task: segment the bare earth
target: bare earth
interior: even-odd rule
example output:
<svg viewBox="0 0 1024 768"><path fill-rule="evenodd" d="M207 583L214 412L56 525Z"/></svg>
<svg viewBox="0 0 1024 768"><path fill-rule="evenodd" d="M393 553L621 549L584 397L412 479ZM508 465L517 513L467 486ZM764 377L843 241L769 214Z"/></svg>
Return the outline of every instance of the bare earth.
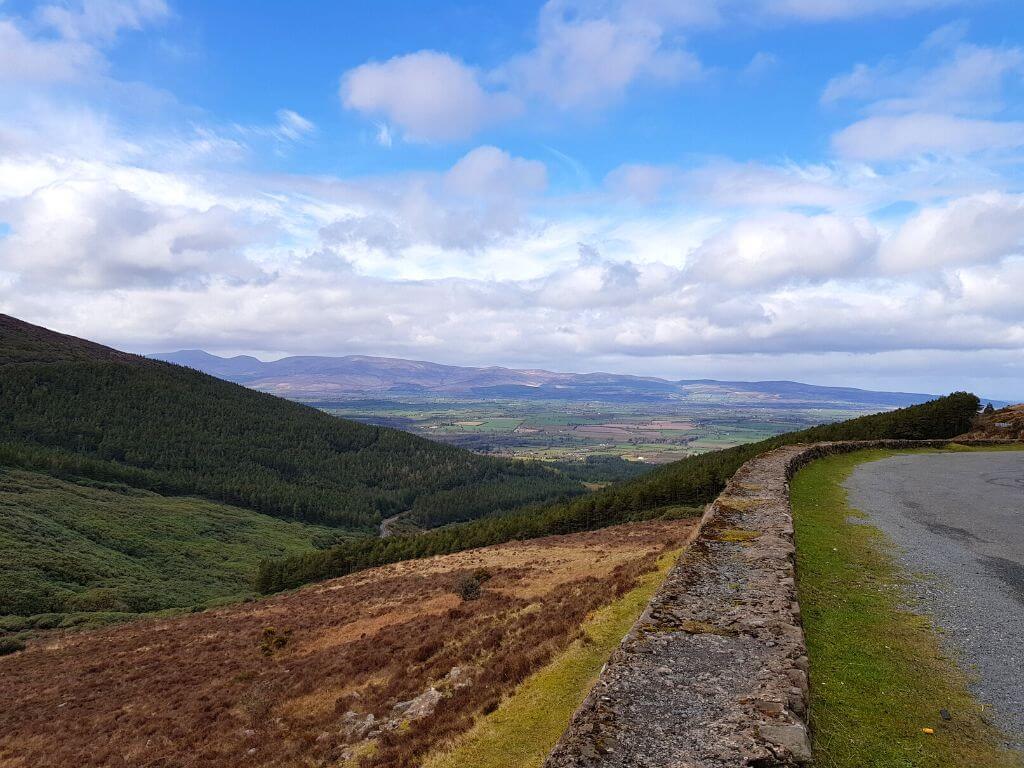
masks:
<svg viewBox="0 0 1024 768"><path fill-rule="evenodd" d="M902 455L858 466L846 483L850 505L862 511L897 544L901 563L911 572L922 574L927 578L914 586L914 596L945 632L944 639L968 671L979 675L973 688L981 701L992 706L992 718L1009 733L1015 746L1024 751L1024 451L1009 452Z"/></svg>
<svg viewBox="0 0 1024 768"><path fill-rule="evenodd" d="M166 620L150 620L96 632L62 635L37 642L24 652L0 658L4 702L0 710L0 767L5 768L77 768L87 766L317 766L353 764L364 754L370 766L413 766L430 746L469 727L474 717L495 707L503 694L571 642L586 614L629 590L638 575L652 569L659 553L683 545L695 521L683 520L624 525L601 531L513 543L453 555L378 568L258 602ZM481 599L463 602L452 590L456 578L481 568L490 572ZM381 723L396 722L395 705L430 692L437 687L436 710L401 715L397 726L381 728Z"/></svg>

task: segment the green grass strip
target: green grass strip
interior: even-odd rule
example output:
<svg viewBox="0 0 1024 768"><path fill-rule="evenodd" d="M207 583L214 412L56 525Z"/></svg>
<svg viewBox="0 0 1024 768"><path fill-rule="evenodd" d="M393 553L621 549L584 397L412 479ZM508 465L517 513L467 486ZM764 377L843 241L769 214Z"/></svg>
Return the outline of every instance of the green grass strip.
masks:
<svg viewBox="0 0 1024 768"><path fill-rule="evenodd" d="M582 626L586 639L574 643L550 663L528 678L492 713L482 718L465 734L446 749L431 754L422 768L536 768L540 766L565 729L574 713L595 683L602 667L636 620L680 554L681 549L662 555L655 570L642 576L637 587L619 599L592 614Z"/></svg>
<svg viewBox="0 0 1024 768"><path fill-rule="evenodd" d="M797 474L791 488L796 532L799 593L811 664L811 721L816 768L948 768L952 766L995 768L1023 765L1020 758L1001 748L999 734L982 719L982 706L969 694L966 677L943 651L929 619L906 610L902 588L910 578L891 558L892 545L880 530L863 523L864 514L849 508L842 484L858 464L893 456L895 452L874 450L830 457L812 463ZM940 717L941 708L953 714L948 722Z"/></svg>

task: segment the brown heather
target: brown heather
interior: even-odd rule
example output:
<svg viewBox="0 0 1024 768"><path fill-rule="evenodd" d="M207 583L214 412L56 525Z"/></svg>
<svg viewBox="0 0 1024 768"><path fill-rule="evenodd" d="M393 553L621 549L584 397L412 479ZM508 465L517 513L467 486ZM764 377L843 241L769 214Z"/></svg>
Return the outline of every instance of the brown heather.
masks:
<svg viewBox="0 0 1024 768"><path fill-rule="evenodd" d="M53 636L33 643L26 651L0 658L4 703L0 711L0 768L127 766L154 768L250 766L336 766L353 743L343 736L342 719L348 710L386 720L394 704L414 697L442 681L454 666L477 669L474 684L449 691L433 714L381 735L375 750L351 762L369 768L413 766L430 747L467 729L476 717L495 708L503 695L575 638L586 614L629 590L637 576L653 568L657 555L684 542L694 523L686 520L628 524L598 531L512 543L430 559L389 565L258 602L167 620L150 620L96 632ZM479 598L464 602L452 588L461 579L483 572L488 573Z"/></svg>

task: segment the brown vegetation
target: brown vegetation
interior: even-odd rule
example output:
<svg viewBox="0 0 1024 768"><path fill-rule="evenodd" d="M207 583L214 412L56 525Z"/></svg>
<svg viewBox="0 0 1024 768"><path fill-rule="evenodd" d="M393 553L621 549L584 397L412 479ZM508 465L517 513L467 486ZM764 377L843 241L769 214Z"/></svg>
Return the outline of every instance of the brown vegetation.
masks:
<svg viewBox="0 0 1024 768"><path fill-rule="evenodd" d="M629 590L638 575L651 569L658 553L681 545L694 524L691 520L630 524L593 532L519 542L374 569L262 601L168 620L151 620L101 631L51 637L0 660L5 702L0 711L0 764L1 768L112 766L362 765L367 766L412 766L431 745L465 730L477 715L495 709L502 695L571 641L587 613ZM467 602L455 590L472 580L480 594Z"/></svg>
<svg viewBox="0 0 1024 768"><path fill-rule="evenodd" d="M986 410L977 416L969 432L962 437L969 439L1000 439L1019 440L1024 439L1024 404L1019 404L996 410Z"/></svg>

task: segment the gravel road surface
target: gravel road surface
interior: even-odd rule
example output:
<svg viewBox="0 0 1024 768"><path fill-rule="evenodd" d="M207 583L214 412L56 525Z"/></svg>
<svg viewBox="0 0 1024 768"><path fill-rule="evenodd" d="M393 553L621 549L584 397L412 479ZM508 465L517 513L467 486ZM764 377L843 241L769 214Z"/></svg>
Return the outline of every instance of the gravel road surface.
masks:
<svg viewBox="0 0 1024 768"><path fill-rule="evenodd" d="M1024 751L1024 451L1014 452L956 453L897 456L858 466L846 482L850 506L862 511L897 544L902 565L909 571L927 577L914 584L913 595L944 631L944 642L965 667L979 676L972 689L981 701L991 706L990 719L1009 733L1013 747Z"/></svg>

